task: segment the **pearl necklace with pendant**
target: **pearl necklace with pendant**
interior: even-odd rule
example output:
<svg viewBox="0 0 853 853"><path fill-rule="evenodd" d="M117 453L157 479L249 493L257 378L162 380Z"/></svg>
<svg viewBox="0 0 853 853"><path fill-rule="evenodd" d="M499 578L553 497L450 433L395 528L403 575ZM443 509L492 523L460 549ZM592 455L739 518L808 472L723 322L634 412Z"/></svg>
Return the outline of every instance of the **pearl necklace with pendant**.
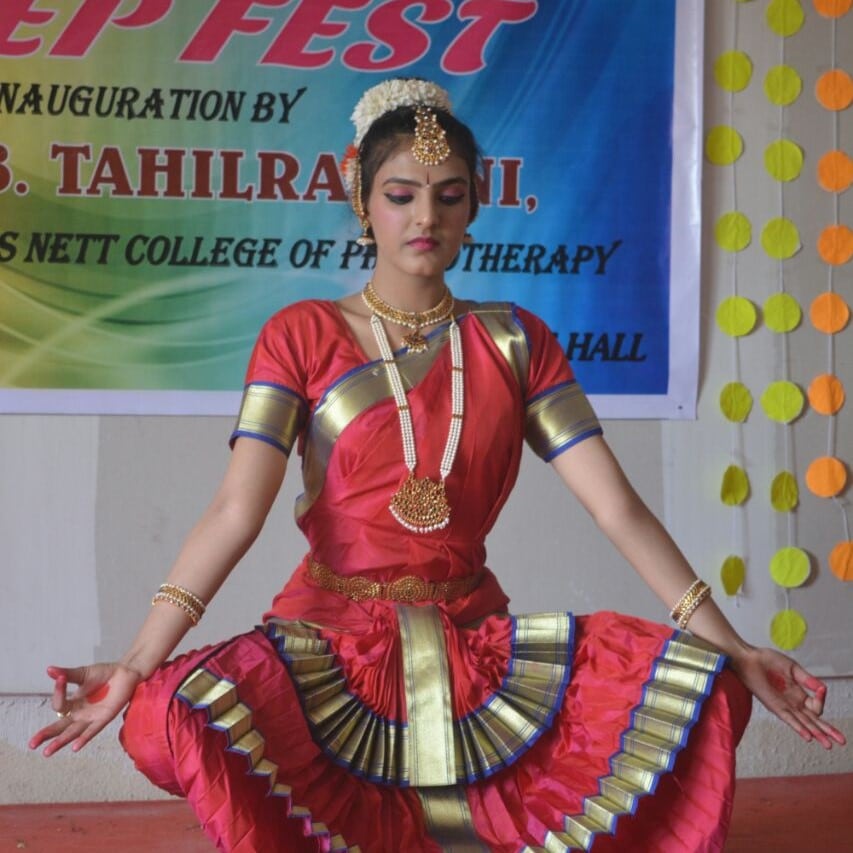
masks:
<svg viewBox="0 0 853 853"><path fill-rule="evenodd" d="M375 312L371 315L370 325L380 351L396 404L400 425L405 465L409 473L392 498L388 508L402 526L413 532L426 533L446 527L450 520L450 509L445 490L445 480L452 469L462 432L464 405L464 384L463 355L460 330L455 318L451 319L449 330L451 354L451 413L449 430L439 471L440 480L416 477L417 457L411 414L401 376L385 330L379 315Z"/></svg>

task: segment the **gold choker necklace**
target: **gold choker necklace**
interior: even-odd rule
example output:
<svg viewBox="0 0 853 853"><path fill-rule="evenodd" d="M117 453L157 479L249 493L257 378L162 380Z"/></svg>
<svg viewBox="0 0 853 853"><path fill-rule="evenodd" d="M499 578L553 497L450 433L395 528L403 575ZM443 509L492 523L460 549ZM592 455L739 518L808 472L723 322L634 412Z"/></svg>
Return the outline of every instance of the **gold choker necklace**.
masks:
<svg viewBox="0 0 853 853"><path fill-rule="evenodd" d="M424 352L427 347L427 339L420 333L420 328L445 321L451 317L454 306L454 300L450 291L446 286L441 300L433 307L422 312L416 312L406 311L393 307L382 299L375 290L371 280L362 291L362 299L373 314L386 320L413 330L412 333L403 337L403 344L409 349L415 352Z"/></svg>
<svg viewBox="0 0 853 853"><path fill-rule="evenodd" d="M393 496L389 505L390 512L402 526L415 533L427 533L446 527L450 519L450 508L445 489L445 480L452 469L462 432L464 404L463 357L460 329L454 317L451 321L449 331L451 355L451 413L447 439L439 471L440 480L416 476L417 457L411 413L400 373L379 315L375 313L371 316L370 325L380 351L396 404L400 425L405 465L409 473Z"/></svg>

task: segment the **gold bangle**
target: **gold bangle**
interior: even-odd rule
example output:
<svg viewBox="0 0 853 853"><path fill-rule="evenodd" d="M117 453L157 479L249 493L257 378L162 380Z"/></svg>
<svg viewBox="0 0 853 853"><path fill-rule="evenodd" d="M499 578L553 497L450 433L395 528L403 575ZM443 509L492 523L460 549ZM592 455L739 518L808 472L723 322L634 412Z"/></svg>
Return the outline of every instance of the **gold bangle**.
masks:
<svg viewBox="0 0 853 853"><path fill-rule="evenodd" d="M711 594L711 588L705 585L699 592L694 600L691 604L682 614L677 624L680 629L685 629L690 619L695 611Z"/></svg>
<svg viewBox="0 0 853 853"><path fill-rule="evenodd" d="M192 601L202 616L206 609L203 600L186 588L181 586L168 583L162 583L158 591L167 592L180 597L185 597Z"/></svg>
<svg viewBox="0 0 853 853"><path fill-rule="evenodd" d="M711 595L711 587L700 579L696 579L673 608L670 615L680 629L684 629L695 611L703 601Z"/></svg>
<svg viewBox="0 0 853 853"><path fill-rule="evenodd" d="M161 585L152 599L152 606L161 603L168 603L182 610L188 617L194 626L197 625L205 611L205 606L199 597L183 587L167 583Z"/></svg>
<svg viewBox="0 0 853 853"><path fill-rule="evenodd" d="M670 616L673 620L677 621L685 606L689 604L695 594L697 588L704 584L702 580L697 578L688 588L684 594L677 601L670 612Z"/></svg>
<svg viewBox="0 0 853 853"><path fill-rule="evenodd" d="M152 606L161 603L168 603L182 610L188 617L193 625L197 625L200 619L200 614L190 605L183 600L164 592L157 592L152 599Z"/></svg>

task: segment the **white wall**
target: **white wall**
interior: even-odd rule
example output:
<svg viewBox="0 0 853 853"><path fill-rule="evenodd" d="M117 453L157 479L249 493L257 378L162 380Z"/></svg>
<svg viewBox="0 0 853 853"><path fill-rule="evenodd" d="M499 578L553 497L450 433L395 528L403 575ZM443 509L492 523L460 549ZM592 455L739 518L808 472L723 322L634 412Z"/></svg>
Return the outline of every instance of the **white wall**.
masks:
<svg viewBox="0 0 853 853"><path fill-rule="evenodd" d="M132 769L109 732L81 754L45 760L24 748L29 734L52 719L42 667L49 662L70 664L119 655L145 612L184 535L208 499L225 465L230 420L219 418L47 417L0 417L0 533L5 553L0 579L0 803L143 798L157 795ZM784 452L785 433L755 412L737 438L754 484L754 495L735 522L718 498L720 476L731 457L733 433L717 412L717 391L731 376L731 343L714 329L713 311L729 287L728 269L713 241L706 241L703 277L702 356L699 420L685 423L634 422L606 423L607 436L639 491L663 518L700 574L712 582L718 602L748 640L766 643L768 619L785 601L766 573L766 564L787 533L763 496ZM503 580L517 611L565 606L580 612L610 607L665 621L667 611L639 584L577 506L567 499L552 472L528 454L518 487L489 543L490 563ZM789 111L790 135L806 149L807 166L796 187L786 190L787 213L800 224L806 249L785 266L788 288L805 306L825 285L826 275L812 246L831 213L825 195L813 185L814 164L830 140L826 114L812 103L814 80L827 66L826 26L806 3L805 29L787 43L788 61L800 69L805 85L801 103ZM778 61L778 40L764 26L765 3L727 2L708 3L706 69L720 52L731 47L733 7L738 6L740 47L751 53L756 69L750 90L736 99L736 124L748 141L738 176L742 206L756 224L775 214L779 189L763 174L762 149L777 134L776 113L768 109L760 86L766 69ZM795 655L808 666L825 673L852 673L849 631L853 586L837 582L826 567L826 553L842 532L837 509L805 493L795 520L796 541L816 558L813 578L790 598L810 622L809 637ZM224 588L189 641L199 644L251 627L304 549L291 520L291 507L299 486L291 476L258 543ZM853 771L853 748L828 752L805 745L759 710L739 751L742 776ZM741 343L743 380L756 392L779 374L781 341L762 328ZM794 376L812 377L825 366L825 340L805 326L790 337L790 365ZM825 424L810 412L790 430L798 473L825 445ZM759 303L776 288L776 270L754 245L741 257L742 277ZM735 543L741 546L750 566L744 596L726 600L717 579L719 564ZM708 166L704 189L706 226L730 206L730 174ZM853 678L832 678L828 715L853 737ZM852 329L837 337L837 372L853 394ZM853 456L851 402L837 421L837 450L849 465ZM724 121L727 102L710 81L706 88L706 124ZM853 44L853 14L840 27L839 44ZM850 299L851 272L838 275L839 289ZM841 143L849 152L853 143L849 114ZM842 220L851 221L851 200L841 203Z"/></svg>

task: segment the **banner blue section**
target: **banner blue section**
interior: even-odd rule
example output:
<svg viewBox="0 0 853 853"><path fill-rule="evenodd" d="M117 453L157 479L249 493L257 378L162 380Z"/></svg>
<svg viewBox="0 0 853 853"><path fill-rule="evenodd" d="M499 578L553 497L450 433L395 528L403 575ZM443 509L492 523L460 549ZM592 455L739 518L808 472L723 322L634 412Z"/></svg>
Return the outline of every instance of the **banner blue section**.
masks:
<svg viewBox="0 0 853 853"><path fill-rule="evenodd" d="M484 150L524 161L519 173L518 208L485 208L473 232L483 246L466 252L459 265L464 274L457 278L466 292L481 298L509 298L529 306L548 321L567 351L583 384L590 393L663 394L667 392L669 347L670 199L671 186L675 3L573 2L541 5L535 27L504 30L488 65L456 98L460 113L479 129ZM494 196L504 175L498 168Z"/></svg>

